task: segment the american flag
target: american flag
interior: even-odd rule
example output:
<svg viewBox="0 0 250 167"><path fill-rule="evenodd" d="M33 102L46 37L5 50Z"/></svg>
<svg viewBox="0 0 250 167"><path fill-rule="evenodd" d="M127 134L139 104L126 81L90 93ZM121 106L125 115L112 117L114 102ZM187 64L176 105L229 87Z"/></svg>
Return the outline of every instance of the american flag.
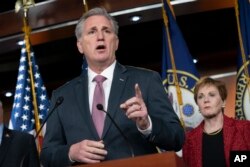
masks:
<svg viewBox="0 0 250 167"><path fill-rule="evenodd" d="M21 55L19 68L15 93L13 107L12 106L11 118L9 124L9 128L29 133L35 135L35 123L36 125L35 119L33 101L33 96L34 92L32 92L30 72L29 68L28 55L26 51L25 45L24 44L21 50ZM41 126L43 121L46 117L48 112L49 106L49 100L46 89L43 83L41 76L39 72L38 65L36 64L35 57L33 52L31 52L30 57L32 67L32 71L34 80L35 95L37 102L38 113L40 124Z"/></svg>

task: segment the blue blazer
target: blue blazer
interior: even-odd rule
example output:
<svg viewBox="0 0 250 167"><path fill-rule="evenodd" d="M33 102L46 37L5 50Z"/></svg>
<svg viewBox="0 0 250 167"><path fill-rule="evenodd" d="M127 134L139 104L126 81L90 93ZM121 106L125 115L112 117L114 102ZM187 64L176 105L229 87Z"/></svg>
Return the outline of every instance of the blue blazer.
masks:
<svg viewBox="0 0 250 167"><path fill-rule="evenodd" d="M172 107L162 83L159 73L150 70L122 65L117 62L115 69L109 98L107 111L117 123L129 140L132 145L135 155L141 155L157 153L156 146L165 150L180 150L184 141L184 131L177 116ZM53 107L57 98L63 96L65 101L54 111L47 123L47 128L41 154L41 160L44 166L66 166L71 165L68 156L69 149L71 145L86 139L99 141L100 140L92 120L89 108L88 81L87 71L84 71L81 76L76 78L54 91L52 95L51 106ZM134 121L127 118L124 111L120 109L119 105L135 95L134 87L137 82L142 92L143 98L148 110L148 113L152 121L153 128L151 134L146 137L139 132ZM122 158L131 157L131 152L126 142L109 118L106 117L102 139L108 152L105 160L109 160Z"/></svg>
<svg viewBox="0 0 250 167"><path fill-rule="evenodd" d="M40 164L37 150L34 138L33 136L27 133L17 131L8 129L9 128L4 127L2 139L2 142L0 146L0 166L3 167L40 167Z"/></svg>

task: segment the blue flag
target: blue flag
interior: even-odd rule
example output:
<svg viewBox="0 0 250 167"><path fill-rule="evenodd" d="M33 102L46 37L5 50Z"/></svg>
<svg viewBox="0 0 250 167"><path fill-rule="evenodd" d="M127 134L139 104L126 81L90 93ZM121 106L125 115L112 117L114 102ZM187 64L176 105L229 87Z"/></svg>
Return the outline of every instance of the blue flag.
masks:
<svg viewBox="0 0 250 167"><path fill-rule="evenodd" d="M85 57L83 57L82 68L82 72L86 71L88 67L87 61Z"/></svg>
<svg viewBox="0 0 250 167"><path fill-rule="evenodd" d="M34 81L34 88L35 92L32 92L31 79L29 66L28 55L26 51L25 45L24 44L21 50L21 55L18 74L16 87L13 106L10 119L9 126L10 129L14 129L20 131L26 132L35 135L36 130L35 124L37 123L35 118L34 103L34 97L36 98L38 111L37 116L38 114L38 119L40 126L45 118L46 118L49 107L49 100L46 89L44 85L37 65L35 59L34 53L31 51L30 58L32 66L32 70Z"/></svg>
<svg viewBox="0 0 250 167"><path fill-rule="evenodd" d="M238 65L237 75L236 92L236 103L235 105L236 109L236 113L235 117L238 119L245 119L250 120L250 80L249 76L250 72L250 67L249 63L250 55L250 0L237 0L236 6L235 7L236 15L238 30L239 42L240 46L237 65Z"/></svg>
<svg viewBox="0 0 250 167"><path fill-rule="evenodd" d="M201 122L203 118L199 112L196 104L194 100L193 90L195 85L199 78L199 75L197 71L191 55L184 40L181 32L177 24L169 3L163 0L163 17L165 25L163 28L163 48L162 69L162 73L163 83L165 87L168 94L169 98L172 103L173 107L183 124L185 130L189 130L197 126Z"/></svg>

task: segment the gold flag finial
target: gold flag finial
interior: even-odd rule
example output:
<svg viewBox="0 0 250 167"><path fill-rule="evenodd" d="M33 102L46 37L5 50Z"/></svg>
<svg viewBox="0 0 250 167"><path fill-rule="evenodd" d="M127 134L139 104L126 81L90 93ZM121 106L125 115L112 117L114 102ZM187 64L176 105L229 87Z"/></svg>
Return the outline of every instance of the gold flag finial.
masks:
<svg viewBox="0 0 250 167"><path fill-rule="evenodd" d="M16 13L19 12L20 9L23 8L25 10L29 9L32 5L33 7L35 3L34 4L34 0L17 0L15 4L15 11Z"/></svg>

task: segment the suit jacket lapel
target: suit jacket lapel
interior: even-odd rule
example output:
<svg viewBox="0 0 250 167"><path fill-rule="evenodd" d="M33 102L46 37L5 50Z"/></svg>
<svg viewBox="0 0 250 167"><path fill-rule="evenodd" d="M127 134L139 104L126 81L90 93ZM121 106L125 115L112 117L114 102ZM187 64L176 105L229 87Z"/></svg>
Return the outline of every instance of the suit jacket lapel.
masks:
<svg viewBox="0 0 250 167"><path fill-rule="evenodd" d="M193 139L192 139L190 143L188 143L189 145L188 149L189 148L190 148L194 151L188 156L192 156L193 159L192 162L196 162L195 163L197 167L202 167L202 144L203 132L204 122L202 122L197 128L197 129L193 135L192 136Z"/></svg>
<svg viewBox="0 0 250 167"><path fill-rule="evenodd" d="M202 163L202 147L203 129L204 125L203 123L201 127L200 125L200 127L197 134L199 135L197 135L197 139L196 143L193 143L197 146L195 147L199 149L196 150L196 157L194 156L196 159L197 157L197 166L203 167L201 166L203 166Z"/></svg>
<svg viewBox="0 0 250 167"><path fill-rule="evenodd" d="M13 136L12 131L5 127L4 127L3 131L2 142L0 147L0 166L2 166L1 164L2 164L5 158L8 148L11 144L11 142L13 138Z"/></svg>
<svg viewBox="0 0 250 167"><path fill-rule="evenodd" d="M231 149L231 145L233 142L234 137L233 137L235 134L235 130L236 132L235 125L234 127L233 122L231 122L228 118L224 116L223 134L223 135L224 149L224 153L227 160L229 160L225 163L228 165L229 165L229 161L230 153L231 152L227 151Z"/></svg>
<svg viewBox="0 0 250 167"><path fill-rule="evenodd" d="M80 114L83 119L84 122L82 123L86 122L86 125L89 125L89 129L91 129L91 131L94 137L95 137L98 141L99 137L96 130L92 120L92 117L90 113L89 104L88 84L88 79L87 70L85 72L84 70L81 76L81 77L76 85L74 90L76 95L77 103L79 106Z"/></svg>
<svg viewBox="0 0 250 167"><path fill-rule="evenodd" d="M113 119L115 116L115 115L119 109L120 103L120 99L123 93L126 83L127 77L125 74L126 68L117 62L114 72L114 75L112 83L111 88L108 105L108 109L107 110ZM110 119L106 116L104 128L102 136L104 138L111 124L112 124Z"/></svg>

